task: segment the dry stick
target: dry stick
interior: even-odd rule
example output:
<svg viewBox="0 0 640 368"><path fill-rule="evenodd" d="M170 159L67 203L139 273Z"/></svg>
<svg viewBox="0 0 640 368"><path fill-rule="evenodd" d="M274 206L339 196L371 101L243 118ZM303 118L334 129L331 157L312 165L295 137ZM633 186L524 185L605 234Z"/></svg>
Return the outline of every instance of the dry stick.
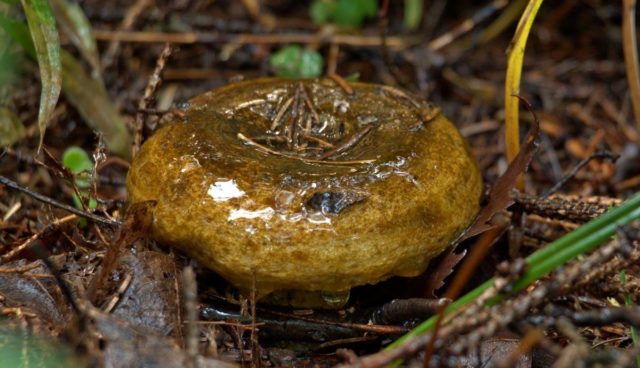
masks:
<svg viewBox="0 0 640 368"><path fill-rule="evenodd" d="M588 199L576 198L558 195L547 198L543 197L538 197L525 194L515 194L513 198L515 202L511 209L513 211L519 211L542 216L546 218L564 220L581 223L587 222L605 213L610 207L619 205L623 201L611 198L603 198L598 201Z"/></svg>
<svg viewBox="0 0 640 368"><path fill-rule="evenodd" d="M111 298L106 304L103 309L103 312L109 314L115 309L130 286L132 281L133 281L133 277L131 273L126 273L113 296Z"/></svg>
<svg viewBox="0 0 640 368"><path fill-rule="evenodd" d="M580 169L588 164L591 160L599 158L606 159L610 159L614 163L620 156L612 153L608 151L604 150L599 152L594 153L588 157L579 162L574 168L543 195L545 198L561 189L567 182L573 178Z"/></svg>
<svg viewBox="0 0 640 368"><path fill-rule="evenodd" d="M339 54L339 45L337 44L333 44L333 43L329 45L329 50L327 60L327 75L331 75L336 73Z"/></svg>
<svg viewBox="0 0 640 368"><path fill-rule="evenodd" d="M114 226L120 225L119 221L102 217L86 211L80 210L76 208L57 201L41 194L34 192L27 188L21 186L15 182L3 176L0 176L0 184L4 185L12 189L14 189L26 194L41 202L48 204L79 216L105 225Z"/></svg>
<svg viewBox="0 0 640 368"><path fill-rule="evenodd" d="M338 145L333 149L327 152L320 157L320 160L325 160L333 156L345 151L359 143L364 137L366 135L373 129L373 125L369 125L357 132L347 139Z"/></svg>
<svg viewBox="0 0 640 368"><path fill-rule="evenodd" d="M374 162L374 159L362 160L333 161L309 159L308 158L291 155L273 150L258 143L245 136L241 133L237 133L238 138L247 144L255 147L265 152L266 153L298 160L305 162L310 163L341 166L342 165L368 164Z"/></svg>
<svg viewBox="0 0 640 368"><path fill-rule="evenodd" d="M432 50L436 51L441 49L474 28L478 24L489 18L491 16L497 11L508 5L508 0L496 0L477 11L471 18L467 19L451 30L429 42L428 47Z"/></svg>
<svg viewBox="0 0 640 368"><path fill-rule="evenodd" d="M348 95L353 95L354 91L352 87L349 85L347 81L338 75L334 73L330 73L332 74L328 74L328 77L341 87Z"/></svg>
<svg viewBox="0 0 640 368"><path fill-rule="evenodd" d="M298 43L303 44L316 43L345 45L359 47L378 47L382 44L379 36L368 36L341 34L334 34L326 36L315 34L289 33L269 34L255 34L251 33L229 34L214 32L142 32L126 31L94 30L93 34L96 40L101 40L146 43L166 43L179 44L212 43L257 44L264 45ZM395 37L387 37L386 41L389 48L404 49L421 43L420 37L402 36Z"/></svg>
<svg viewBox="0 0 640 368"><path fill-rule="evenodd" d="M276 114L271 125L269 130L274 133L277 128L278 128L283 117L287 110L293 102L294 98L290 96L284 103L280 109Z"/></svg>
<svg viewBox="0 0 640 368"><path fill-rule="evenodd" d="M304 101L311 113L311 114L315 120L316 124L320 125L320 121L319 116L315 107L310 99L308 94L305 89L303 85L302 87L302 91L301 91ZM309 126L305 128L307 134L310 132L311 128L310 124Z"/></svg>
<svg viewBox="0 0 640 368"><path fill-rule="evenodd" d="M274 135L275 136L267 135L258 135L260 136L255 136L248 138L257 142L265 142L270 143L273 141L278 143L282 143L286 142L286 138L287 137Z"/></svg>
<svg viewBox="0 0 640 368"><path fill-rule="evenodd" d="M285 318L320 324L330 325L342 327L368 333L383 335L389 335L391 334L396 335L405 333L408 329L404 327L388 325L366 324L362 324L346 322L340 322L324 320L295 315L271 310L263 310L266 312L275 316L285 317Z"/></svg>
<svg viewBox="0 0 640 368"><path fill-rule="evenodd" d="M25 241L21 244L5 254L0 257L0 263L5 263L14 258L18 254L30 246L35 241L41 238L44 234L49 232L55 229L64 224L74 220L78 218L78 216L74 214L55 220L44 228L31 236Z"/></svg>
<svg viewBox="0 0 640 368"><path fill-rule="evenodd" d="M294 148L294 144L296 129L297 122L300 118L301 114L301 96L300 89L302 85L300 82L294 96L294 105L291 113L289 117L289 123L286 129L287 143L287 147L290 151Z"/></svg>
<svg viewBox="0 0 640 368"><path fill-rule="evenodd" d="M196 324L197 320L197 285L194 270L189 266L184 268L182 275L182 285L183 305L185 318L186 328L185 338L186 342L187 367L192 368L197 368L198 364L198 349L199 335L198 328Z"/></svg>
<svg viewBox="0 0 640 368"><path fill-rule="evenodd" d="M316 136L308 135L305 134L304 137L306 139L314 142L323 147L328 148L334 148L335 146L331 143L327 141L317 137Z"/></svg>
<svg viewBox="0 0 640 368"><path fill-rule="evenodd" d="M421 106L419 102L405 92L399 89L392 86L388 86L386 85L381 87L383 91L384 91L393 96L402 100L405 100L410 102L413 106L413 107L420 108Z"/></svg>
<svg viewBox="0 0 640 368"><path fill-rule="evenodd" d="M143 11L153 3L152 0L139 0L128 9L124 18L119 26L119 31L127 31L131 29L135 22L135 21ZM119 50L120 44L120 40L114 39L110 43L102 59L102 66L103 70L111 66Z"/></svg>
<svg viewBox="0 0 640 368"><path fill-rule="evenodd" d="M640 70L637 47L636 30L635 16L636 0L623 0L623 18L622 27L623 47L626 69L627 80L628 80L632 106L638 130L640 131Z"/></svg>
<svg viewBox="0 0 640 368"><path fill-rule="evenodd" d="M39 264L35 262L28 264L25 266L9 268L0 268L0 273L25 273L39 267Z"/></svg>
<svg viewBox="0 0 640 368"><path fill-rule="evenodd" d="M166 64L166 62L172 52L170 44L166 43L157 60L155 68L151 76L150 76L142 98L138 104L138 111L144 111L146 109L151 105L154 99L154 95L158 88L162 82L162 78L161 76ZM140 148L142 141L142 136L145 120L145 114L138 112L136 115L135 123L134 142L132 148L132 157L135 157Z"/></svg>
<svg viewBox="0 0 640 368"><path fill-rule="evenodd" d="M250 299L251 319L252 324L251 329L251 340L252 362L254 367L259 368L261 367L261 361L260 350L256 325L257 314L256 309L257 294L256 279L255 270L252 273L251 300Z"/></svg>

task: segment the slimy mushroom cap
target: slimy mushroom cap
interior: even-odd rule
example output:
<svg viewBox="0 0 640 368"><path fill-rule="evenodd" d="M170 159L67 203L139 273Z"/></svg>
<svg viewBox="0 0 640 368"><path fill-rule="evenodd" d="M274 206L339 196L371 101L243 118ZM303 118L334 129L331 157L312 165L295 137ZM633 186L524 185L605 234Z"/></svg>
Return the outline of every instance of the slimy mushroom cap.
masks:
<svg viewBox="0 0 640 368"><path fill-rule="evenodd" d="M478 209L482 186L478 167L459 132L435 107L416 100L400 90L380 85L351 83L349 91L329 79L309 80L288 80L265 78L234 83L195 97L147 140L133 161L127 180L130 203L154 200L152 235L158 242L179 248L241 289L250 290L254 284L260 297L277 290L297 290L339 293L359 285L375 283L393 276L416 276L425 270L430 259L440 254L473 219Z"/></svg>

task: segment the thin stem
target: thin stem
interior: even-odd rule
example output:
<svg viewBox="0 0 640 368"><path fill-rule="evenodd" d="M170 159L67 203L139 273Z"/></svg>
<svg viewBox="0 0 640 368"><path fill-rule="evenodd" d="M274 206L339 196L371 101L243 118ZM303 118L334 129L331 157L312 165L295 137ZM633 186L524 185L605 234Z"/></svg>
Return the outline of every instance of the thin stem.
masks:
<svg viewBox="0 0 640 368"><path fill-rule="evenodd" d="M636 0L623 0L623 18L622 27L623 47L625 62L627 79L629 84L629 88L632 106L638 130L640 132L640 69L638 57L635 16Z"/></svg>

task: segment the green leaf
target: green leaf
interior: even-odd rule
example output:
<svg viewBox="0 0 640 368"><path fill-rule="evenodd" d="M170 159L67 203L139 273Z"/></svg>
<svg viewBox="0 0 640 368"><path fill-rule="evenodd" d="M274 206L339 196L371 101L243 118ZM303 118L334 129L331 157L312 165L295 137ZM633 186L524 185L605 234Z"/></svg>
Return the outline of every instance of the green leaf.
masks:
<svg viewBox="0 0 640 368"><path fill-rule="evenodd" d="M83 149L79 147L75 146L69 146L63 153L62 158L62 162L63 166L70 170L72 173L77 174L86 171L92 171L93 167L93 163L87 152Z"/></svg>
<svg viewBox="0 0 640 368"><path fill-rule="evenodd" d="M376 0L357 0L355 1L360 3L359 5L365 17L373 17L377 16L378 10L378 1Z"/></svg>
<svg viewBox="0 0 640 368"><path fill-rule="evenodd" d="M338 0L334 18L335 23L342 26L351 27L360 27L366 18L376 16L378 9L377 0Z"/></svg>
<svg viewBox="0 0 640 368"><path fill-rule="evenodd" d="M406 0L404 10L404 27L409 30L416 30L420 24L423 16L423 8L424 0Z"/></svg>
<svg viewBox="0 0 640 368"><path fill-rule="evenodd" d="M547 275L548 273L580 255L593 250L613 236L619 227L640 219L640 191L619 206L611 209L604 214L531 254L526 258L527 268L518 280L511 284L511 289L515 292L521 290L533 282ZM445 315L450 314L477 299L482 293L493 285L495 279L491 278L447 306L445 310ZM385 350L389 350L397 347L410 338L432 330L435 326L438 316L433 316L420 324L408 333L388 346ZM506 297L500 294L486 302L487 305L493 305Z"/></svg>
<svg viewBox="0 0 640 368"><path fill-rule="evenodd" d="M62 89L69 101L92 128L103 133L107 147L114 153L125 158L129 158L130 154L131 137L122 118L118 113L102 83L88 76L80 64L68 53L62 50ZM35 58L35 50L28 35L28 31L25 25L0 14L0 25L8 34L22 45L29 53L31 57Z"/></svg>
<svg viewBox="0 0 640 368"><path fill-rule="evenodd" d="M42 86L39 111L38 122L40 133L40 147L42 143L48 120L53 112L59 96L61 87L61 75L60 44L55 22L48 0L21 0L22 4L28 23L32 39L35 47L40 73Z"/></svg>
<svg viewBox="0 0 640 368"><path fill-rule="evenodd" d="M276 76L288 78L313 78L321 75L323 67L323 58L318 52L307 49L303 49L297 45L290 45L271 55L270 64L274 70Z"/></svg>
<svg viewBox="0 0 640 368"><path fill-rule="evenodd" d="M95 39L93 38L91 25L80 6L74 3L70 3L65 0L51 0L55 16L61 27L68 36L71 41L78 49L85 60L91 65L94 75L101 79L100 64L98 52Z"/></svg>
<svg viewBox="0 0 640 368"><path fill-rule="evenodd" d="M6 35L4 31L0 29L0 106L5 105L14 90L13 88L15 84L19 79L24 52L11 38Z"/></svg>
<svg viewBox="0 0 640 368"><path fill-rule="evenodd" d="M37 59L36 52L34 47L33 42L29 33L29 29L22 23L13 19L2 13L0 13L0 26L12 39L20 44L27 52L32 59Z"/></svg>
<svg viewBox="0 0 640 368"><path fill-rule="evenodd" d="M336 10L336 2L333 0L314 0L310 7L310 16L312 20L315 24L325 24L330 22L333 18L335 14Z"/></svg>
<svg viewBox="0 0 640 368"><path fill-rule="evenodd" d="M25 132L24 127L18 116L6 107L0 107L0 147L8 147L12 145L21 139L25 136Z"/></svg>
<svg viewBox="0 0 640 368"><path fill-rule="evenodd" d="M319 76L322 74L323 64L323 58L318 52L311 50L303 50L300 61L299 68L299 76L303 78L314 78Z"/></svg>
<svg viewBox="0 0 640 368"><path fill-rule="evenodd" d="M77 367L83 366L83 361L76 357L71 346L64 345L47 337L37 336L31 333L26 329L15 329L8 327L9 323L4 321L0 326L0 359L3 367L9 367L22 368L29 367L52 368Z"/></svg>

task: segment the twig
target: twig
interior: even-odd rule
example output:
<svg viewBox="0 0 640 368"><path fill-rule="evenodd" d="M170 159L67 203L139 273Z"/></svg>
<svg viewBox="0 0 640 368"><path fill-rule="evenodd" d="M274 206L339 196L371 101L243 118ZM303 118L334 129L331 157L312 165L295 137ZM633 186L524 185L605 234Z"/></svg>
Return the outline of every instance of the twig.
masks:
<svg viewBox="0 0 640 368"><path fill-rule="evenodd" d="M3 176L0 176L0 184L19 191L32 197L37 200L55 207L59 208L76 215L105 225L114 226L118 226L122 223L118 221L102 217L86 211L80 210L76 208L57 201L41 194L34 192L27 188L23 187L11 180Z"/></svg>
<svg viewBox="0 0 640 368"><path fill-rule="evenodd" d="M328 74L328 77L341 87L348 95L353 95L354 91L352 87L349 85L347 81L338 75L334 73L330 73L332 74Z"/></svg>
<svg viewBox="0 0 640 368"><path fill-rule="evenodd" d="M401 323L413 318L424 319L436 313L440 308L449 304L452 300L444 298L436 299L412 298L407 299L397 299L387 303L380 307L373 313L372 320L377 323L386 324L392 324Z"/></svg>
<svg viewBox="0 0 640 368"><path fill-rule="evenodd" d="M348 138L331 150L327 152L320 157L320 160L325 160L343 152L356 145L373 129L373 125L367 125L367 126L354 134Z"/></svg>
<svg viewBox="0 0 640 368"><path fill-rule="evenodd" d="M285 113L292 103L294 99L293 97L289 97L283 104L276 114L274 118L270 127L270 131L275 132L275 131L278 127Z"/></svg>
<svg viewBox="0 0 640 368"><path fill-rule="evenodd" d="M131 273L127 273L122 279L115 293L102 310L106 313L111 313L116 307L119 303L133 281L133 277Z"/></svg>
<svg viewBox="0 0 640 368"><path fill-rule="evenodd" d="M629 85L629 90L631 98L631 102L638 129L640 132L640 69L638 57L635 16L636 0L623 0L623 18L622 27L623 47L627 78Z"/></svg>
<svg viewBox="0 0 640 368"><path fill-rule="evenodd" d="M620 205L621 201L616 199L603 198L601 201L591 199L585 199L568 197L556 195L547 198L543 197L537 197L524 194L518 194L514 196L515 205L511 209L515 211L521 211L535 214L549 218L556 219L573 221L583 223L593 219L603 214L612 206Z"/></svg>
<svg viewBox="0 0 640 368"><path fill-rule="evenodd" d="M596 159L610 159L614 163L620 156L605 150L605 151L596 152L581 161L567 174L551 188L542 196L547 197L552 194L556 192L564 186L567 182L573 178L580 169L588 164L591 160Z"/></svg>
<svg viewBox="0 0 640 368"><path fill-rule="evenodd" d="M467 19L446 33L432 40L428 45L429 48L434 51L438 51L458 38L473 29L478 24L486 20L496 12L504 7L509 3L505 0L494 0L494 1L477 11L471 18Z"/></svg>
<svg viewBox="0 0 640 368"><path fill-rule="evenodd" d="M5 268L0 268L0 273L25 273L39 267L39 263L33 262L31 263L21 267Z"/></svg>
<svg viewBox="0 0 640 368"><path fill-rule="evenodd" d="M0 257L1 263L5 263L14 258L18 254L30 246L35 241L43 237L44 235L49 233L60 226L71 221L73 221L78 218L77 215L73 214L56 220L41 230L31 236L25 241L21 244L5 254Z"/></svg>
<svg viewBox="0 0 640 368"><path fill-rule="evenodd" d="M198 368L198 344L199 340L198 335L198 328L196 324L197 320L197 287L195 275L193 269L187 265L182 272L182 286L183 304L186 327L185 340L186 344L187 364L187 368Z"/></svg>
<svg viewBox="0 0 640 368"><path fill-rule="evenodd" d="M132 27L139 16L148 7L154 2L151 0L138 0L128 9L124 18L118 28L121 31L129 31ZM102 68L106 69L111 66L119 50L121 40L112 39L102 59Z"/></svg>
<svg viewBox="0 0 640 368"><path fill-rule="evenodd" d="M286 44L293 43L308 44L312 43L331 44L331 43L357 47L378 47L382 44L379 36L368 36L341 34L333 34L326 36L318 34L289 33L269 34L256 34L252 33L230 34L215 32L149 32L98 30L93 30L94 37L99 40L145 43L162 43L183 44L206 43L260 44ZM386 39L388 48L404 49L420 43L420 38L411 36L391 36Z"/></svg>
<svg viewBox="0 0 640 368"><path fill-rule="evenodd" d="M305 103L310 111L312 116L316 123L316 124L320 124L320 119L315 107L310 99L308 94L305 89L303 85L301 88L302 88L301 93ZM305 133L309 133L311 127L309 123L308 125L305 129Z"/></svg>
<svg viewBox="0 0 640 368"><path fill-rule="evenodd" d="M310 159L303 157L288 154L272 150L256 142L245 136L241 133L237 133L238 138L247 144L255 147L261 150L266 153L298 160L309 163L329 165L339 165L337 166L346 165L368 164L375 161L374 159L356 160L336 161L320 160Z"/></svg>
<svg viewBox="0 0 640 368"><path fill-rule="evenodd" d="M318 144L320 146L327 148L334 148L335 146L331 143L327 141L317 137L310 135L306 135L307 134L303 135L303 137L308 140Z"/></svg>
<svg viewBox="0 0 640 368"><path fill-rule="evenodd" d="M257 320L256 304L257 298L256 293L257 293L255 272L253 272L252 276L251 297L250 301L251 323L251 341L252 361L254 368L260 368L261 366L260 346L259 346L257 330L256 326Z"/></svg>
<svg viewBox="0 0 640 368"><path fill-rule="evenodd" d="M132 157L135 157L140 148L142 141L142 136L145 120L145 114L141 112L148 109L153 102L155 93L162 82L162 73L165 67L166 63L172 52L171 45L166 43L157 60L155 68L152 74L149 78L144 94L138 104L138 112L136 113L134 139L132 150Z"/></svg>
<svg viewBox="0 0 640 368"><path fill-rule="evenodd" d="M265 310L265 312L277 316L284 317L290 320L297 320L324 325L331 325L351 329L362 332L381 335L395 335L405 333L408 329L400 326L369 324L363 324L344 322L339 322L312 318L285 313L272 310Z"/></svg>

